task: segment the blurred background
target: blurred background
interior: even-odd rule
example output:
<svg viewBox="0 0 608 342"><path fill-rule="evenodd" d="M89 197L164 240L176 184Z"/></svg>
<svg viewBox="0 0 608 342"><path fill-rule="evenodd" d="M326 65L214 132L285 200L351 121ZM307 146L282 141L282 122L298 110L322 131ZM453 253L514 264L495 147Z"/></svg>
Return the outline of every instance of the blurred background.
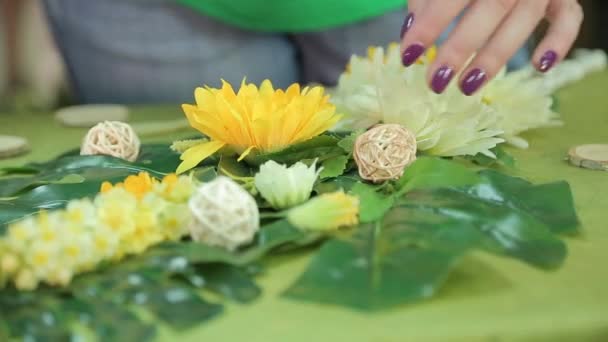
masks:
<svg viewBox="0 0 608 342"><path fill-rule="evenodd" d="M62 105L75 104L83 100L74 94L72 80L67 70L49 26L49 18L40 0L0 0L0 112L19 110L34 110L47 111ZM581 0L586 16L582 32L576 44L577 47L608 49L608 0ZM191 97L191 91L183 96ZM395 32L400 28L395 26Z"/></svg>

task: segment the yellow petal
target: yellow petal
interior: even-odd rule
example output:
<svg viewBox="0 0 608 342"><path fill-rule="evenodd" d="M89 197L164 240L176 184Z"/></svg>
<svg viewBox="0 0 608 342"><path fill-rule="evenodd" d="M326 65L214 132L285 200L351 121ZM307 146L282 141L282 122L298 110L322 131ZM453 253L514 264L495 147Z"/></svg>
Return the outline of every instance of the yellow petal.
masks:
<svg viewBox="0 0 608 342"><path fill-rule="evenodd" d="M251 146L245 150L239 157L239 158L236 160L240 162L243 159L248 155L249 155L251 151L252 151L255 146Z"/></svg>
<svg viewBox="0 0 608 342"><path fill-rule="evenodd" d="M178 166L176 173L180 174L189 170L195 167L202 161L219 150L220 149L225 146L225 143L220 141L211 141L209 142L202 143L193 147L184 152L180 158L183 162Z"/></svg>

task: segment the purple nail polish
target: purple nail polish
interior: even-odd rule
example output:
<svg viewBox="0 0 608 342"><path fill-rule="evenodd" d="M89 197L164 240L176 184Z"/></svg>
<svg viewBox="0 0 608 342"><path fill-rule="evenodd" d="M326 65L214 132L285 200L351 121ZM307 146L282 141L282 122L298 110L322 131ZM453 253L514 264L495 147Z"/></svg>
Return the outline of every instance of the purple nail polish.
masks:
<svg viewBox="0 0 608 342"><path fill-rule="evenodd" d="M431 84L431 88L435 93L440 94L444 91L450 82L453 77L454 73L453 69L447 66L441 66L435 73L432 79Z"/></svg>
<svg viewBox="0 0 608 342"><path fill-rule="evenodd" d="M463 80L460 86L462 91L465 95L470 96L474 94L481 86L485 81L487 77L486 73L482 70L477 67L469 72Z"/></svg>
<svg viewBox="0 0 608 342"><path fill-rule="evenodd" d="M404 22L401 28L400 37L402 40L404 36L409 30L412 26L414 22L414 18L415 18L413 13L409 13L405 18Z"/></svg>
<svg viewBox="0 0 608 342"><path fill-rule="evenodd" d="M544 73L545 72L549 71L554 65L558 58L558 56L556 52L552 50L548 50L541 58L538 66L538 70Z"/></svg>
<svg viewBox="0 0 608 342"><path fill-rule="evenodd" d="M425 49L425 48L422 44L416 43L411 45L403 52L402 57L402 64L407 67L411 65L417 61L420 56L424 53Z"/></svg>

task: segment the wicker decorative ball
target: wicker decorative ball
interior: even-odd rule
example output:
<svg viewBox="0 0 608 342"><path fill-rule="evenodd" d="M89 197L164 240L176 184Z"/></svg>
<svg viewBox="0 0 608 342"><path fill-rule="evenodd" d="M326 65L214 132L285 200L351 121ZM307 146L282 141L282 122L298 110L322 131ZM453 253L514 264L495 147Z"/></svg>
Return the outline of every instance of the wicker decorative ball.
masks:
<svg viewBox="0 0 608 342"><path fill-rule="evenodd" d="M229 250L234 250L238 247L252 241L255 234L259 229L259 211L254 198L245 190L229 178L221 176L214 180L199 187L189 201L189 206L193 219L190 228L191 237L196 241L209 245L223 247Z"/></svg>
<svg viewBox="0 0 608 342"><path fill-rule="evenodd" d="M136 160L139 154L140 148L140 140L130 125L126 123L117 121L106 121L98 124L91 128L83 139L80 155L107 155L127 160L132 162Z"/></svg>
<svg viewBox="0 0 608 342"><path fill-rule="evenodd" d="M416 160L417 145L415 135L401 125L395 124L381 124L372 128L358 137L355 143L354 152L354 158L358 167L359 174L363 179L375 182L380 182L388 180L400 178L403 174L406 167Z"/></svg>

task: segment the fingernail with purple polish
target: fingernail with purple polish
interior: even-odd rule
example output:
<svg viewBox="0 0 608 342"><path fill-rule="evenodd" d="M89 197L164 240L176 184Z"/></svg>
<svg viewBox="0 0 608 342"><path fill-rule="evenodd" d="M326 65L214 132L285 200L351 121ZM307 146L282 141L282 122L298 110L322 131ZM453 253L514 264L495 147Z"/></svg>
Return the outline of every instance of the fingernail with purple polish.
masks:
<svg viewBox="0 0 608 342"><path fill-rule="evenodd" d="M461 83L461 89L464 94L468 96L472 95L480 88L487 78L486 74L482 69L476 68L469 72Z"/></svg>
<svg viewBox="0 0 608 342"><path fill-rule="evenodd" d="M548 50L541 58L538 66L538 70L544 73L545 72L549 71L554 65L558 58L558 56L556 52L552 50Z"/></svg>
<svg viewBox="0 0 608 342"><path fill-rule="evenodd" d="M402 57L402 64L407 67L411 65L417 61L420 56L424 53L425 49L425 48L422 44L416 43L411 45L403 52Z"/></svg>
<svg viewBox="0 0 608 342"><path fill-rule="evenodd" d="M454 75L453 69L447 66L441 66L435 73L431 82L431 88L435 93L440 94L444 91L450 82Z"/></svg>
<svg viewBox="0 0 608 342"><path fill-rule="evenodd" d="M400 38L403 39L404 36L412 26L414 22L414 15L413 13L409 13L405 18L404 22L402 26L400 34Z"/></svg>

